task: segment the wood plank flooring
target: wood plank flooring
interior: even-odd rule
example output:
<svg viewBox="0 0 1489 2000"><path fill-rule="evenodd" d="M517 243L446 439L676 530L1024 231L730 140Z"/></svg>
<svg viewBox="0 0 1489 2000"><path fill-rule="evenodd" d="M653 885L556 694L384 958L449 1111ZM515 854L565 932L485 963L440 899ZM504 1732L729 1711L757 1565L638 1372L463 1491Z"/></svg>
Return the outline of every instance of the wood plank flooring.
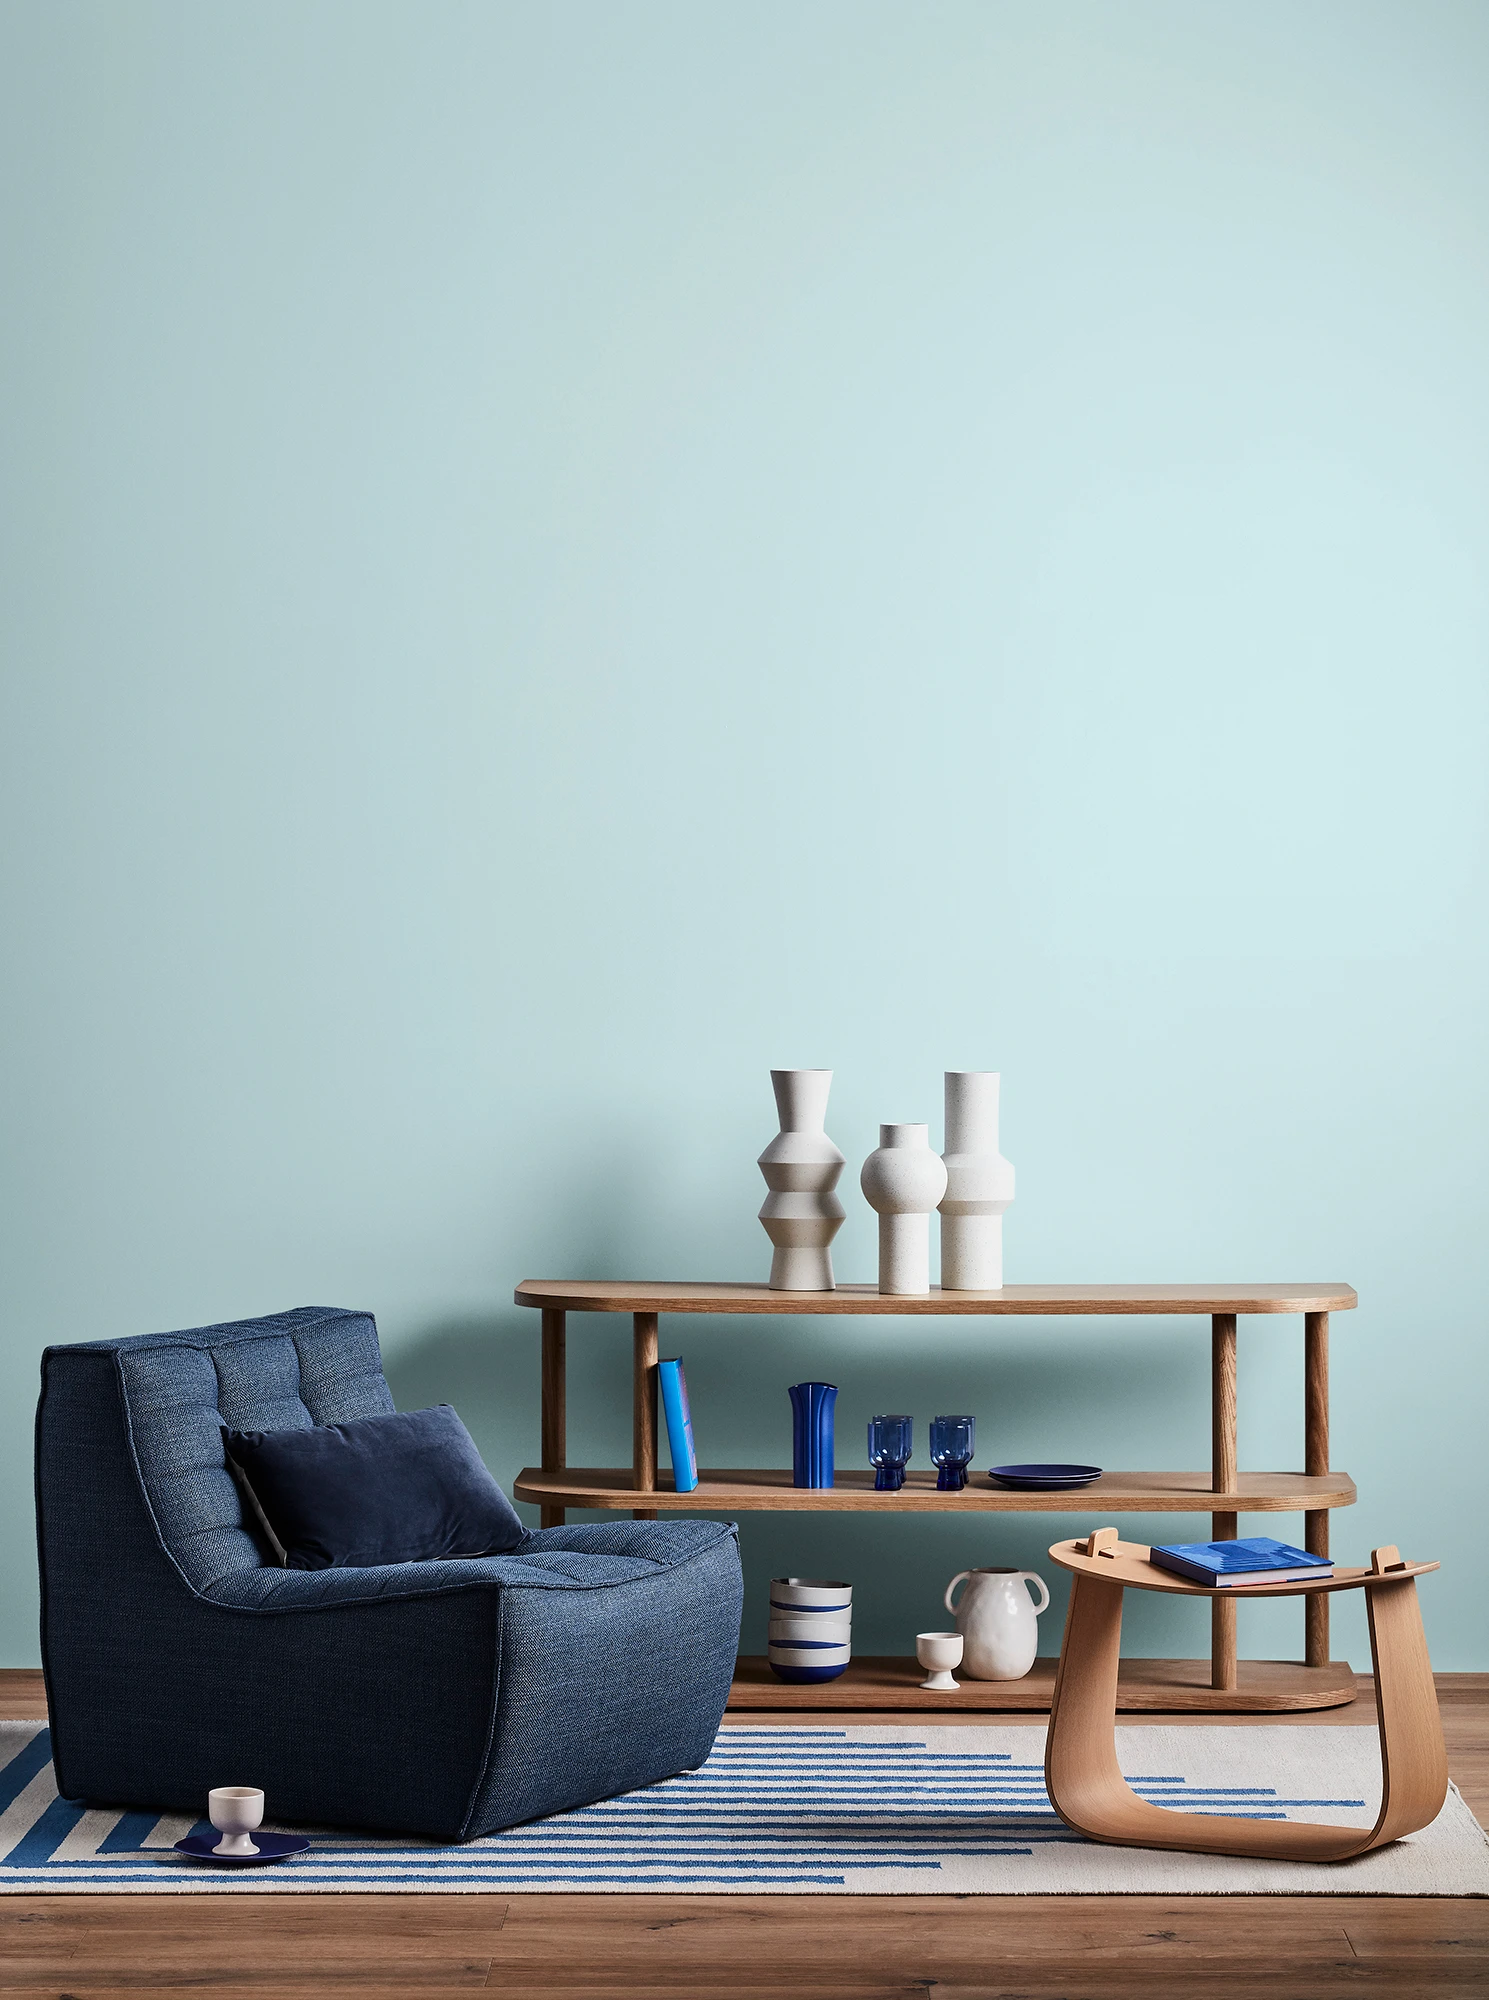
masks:
<svg viewBox="0 0 1489 2000"><path fill-rule="evenodd" d="M181 1991L213 2000L311 2000L361 1993L453 2000L480 1989L555 2000L861 2000L1113 2000L1334 2000L1349 1995L1485 2000L1489 1993L1489 1900L1340 1897L1199 1898L675 1897L548 1895L505 1897L0 1897L0 1993L8 2000L134 2000ZM1489 1818L1489 1675L1438 1676L1452 1775L1480 1819ZM1368 1681L1351 1707L1292 1717L1233 1718L1233 1726L1356 1726L1374 1721ZM0 1671L0 1716L44 1716L39 1674ZM785 1712L736 1726L765 1727L842 1719ZM1206 1726L1214 1717L1124 1716L1124 1723ZM903 1724L903 1716L854 1715L852 1721Z"/></svg>

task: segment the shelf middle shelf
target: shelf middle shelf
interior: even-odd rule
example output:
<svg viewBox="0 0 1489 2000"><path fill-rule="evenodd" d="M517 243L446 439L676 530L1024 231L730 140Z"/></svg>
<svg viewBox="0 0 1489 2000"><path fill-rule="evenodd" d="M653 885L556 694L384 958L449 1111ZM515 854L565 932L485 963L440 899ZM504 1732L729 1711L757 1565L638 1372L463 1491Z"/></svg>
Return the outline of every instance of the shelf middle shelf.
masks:
<svg viewBox="0 0 1489 2000"><path fill-rule="evenodd" d="M698 1487L686 1493L675 1492L670 1474L659 1469L655 1489L642 1493L635 1487L631 1468L567 1468L549 1471L531 1467L522 1470L514 1489L517 1498L542 1506L628 1511L638 1508L703 1513L773 1510L788 1511L1040 1512L1053 1514L1311 1512L1353 1505L1358 1494L1347 1473L1242 1472L1226 1490L1216 1491L1210 1471L1111 1471L1087 1486L1053 1493L994 1488L983 1475L956 1493L937 1490L933 1471L912 1471L898 1492L876 1492L872 1470L839 1471L833 1488L797 1488L790 1468L702 1470Z"/></svg>

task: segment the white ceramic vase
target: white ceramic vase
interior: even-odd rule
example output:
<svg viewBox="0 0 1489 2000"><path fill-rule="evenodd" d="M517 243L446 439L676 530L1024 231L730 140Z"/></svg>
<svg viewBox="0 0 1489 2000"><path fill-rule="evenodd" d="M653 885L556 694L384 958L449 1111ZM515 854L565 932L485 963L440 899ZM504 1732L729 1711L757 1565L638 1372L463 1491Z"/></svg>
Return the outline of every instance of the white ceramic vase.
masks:
<svg viewBox="0 0 1489 2000"><path fill-rule="evenodd" d="M998 1152L999 1072L945 1072L945 1130L947 1185L941 1204L941 1285L943 1290L994 1290L1003 1286L1002 1215L1014 1198L1015 1170Z"/></svg>
<svg viewBox="0 0 1489 2000"><path fill-rule="evenodd" d="M879 1293L920 1296L929 1292L929 1216L946 1190L946 1166L929 1148L927 1124L883 1124L880 1128L880 1147L865 1160L860 1176L863 1194L879 1215Z"/></svg>
<svg viewBox="0 0 1489 2000"><path fill-rule="evenodd" d="M953 1614L964 1641L962 1669L970 1678L998 1681L1020 1679L1030 1671L1038 1652L1037 1618L1051 1602L1046 1585L1036 1573L1008 1569L982 1568L954 1576L945 1593L946 1608ZM1032 1603L1024 1584L1037 1586L1040 1602ZM952 1604L958 1583L967 1584L958 1603Z"/></svg>
<svg viewBox="0 0 1489 2000"><path fill-rule="evenodd" d="M781 1130L757 1161L769 1191L758 1216L774 1248L769 1288L787 1291L830 1291L835 1288L830 1246L845 1217L844 1207L834 1191L846 1159L825 1133L825 1117L832 1070L771 1070Z"/></svg>

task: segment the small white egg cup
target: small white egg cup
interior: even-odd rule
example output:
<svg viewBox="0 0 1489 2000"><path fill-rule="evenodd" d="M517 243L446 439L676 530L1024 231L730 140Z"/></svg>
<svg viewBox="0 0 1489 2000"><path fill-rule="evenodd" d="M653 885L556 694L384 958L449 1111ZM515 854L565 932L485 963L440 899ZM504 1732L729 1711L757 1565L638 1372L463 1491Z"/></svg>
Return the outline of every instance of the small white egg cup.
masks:
<svg viewBox="0 0 1489 2000"><path fill-rule="evenodd" d="M211 1790L208 1795L208 1816L212 1825L224 1836L212 1851L217 1855L228 1857L256 1857L262 1850L248 1837L261 1825L264 1814L265 1796L262 1790L248 1787L224 1787Z"/></svg>
<svg viewBox="0 0 1489 2000"><path fill-rule="evenodd" d="M960 1632L926 1632L917 1635L916 1652L918 1662L930 1671L928 1677L919 1684L923 1689L948 1691L958 1689L960 1684L954 1679L950 1670L962 1663L964 1638Z"/></svg>

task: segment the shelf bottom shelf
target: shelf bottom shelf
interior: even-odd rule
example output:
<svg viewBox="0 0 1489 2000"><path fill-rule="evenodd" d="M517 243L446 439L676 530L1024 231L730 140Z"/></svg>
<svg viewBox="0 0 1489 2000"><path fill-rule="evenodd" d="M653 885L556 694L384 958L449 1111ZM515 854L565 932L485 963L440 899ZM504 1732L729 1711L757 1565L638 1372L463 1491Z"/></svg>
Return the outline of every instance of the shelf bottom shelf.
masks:
<svg viewBox="0 0 1489 2000"><path fill-rule="evenodd" d="M1014 1682L982 1682L964 1678L956 1692L930 1692L917 1685L926 1673L912 1657L861 1657L835 1681L803 1685L782 1683L771 1673L764 1656L740 1656L728 1700L728 1712L790 1710L798 1712L915 1711L945 1715L1002 1712L1048 1713L1053 1695L1057 1660L1040 1657L1027 1677ZM1296 1662L1244 1660L1238 1663L1238 1688L1222 1692L1210 1688L1210 1661L1132 1658L1120 1662L1118 1711L1196 1712L1220 1714L1301 1711L1345 1705L1356 1697L1355 1677L1345 1661L1313 1669Z"/></svg>

